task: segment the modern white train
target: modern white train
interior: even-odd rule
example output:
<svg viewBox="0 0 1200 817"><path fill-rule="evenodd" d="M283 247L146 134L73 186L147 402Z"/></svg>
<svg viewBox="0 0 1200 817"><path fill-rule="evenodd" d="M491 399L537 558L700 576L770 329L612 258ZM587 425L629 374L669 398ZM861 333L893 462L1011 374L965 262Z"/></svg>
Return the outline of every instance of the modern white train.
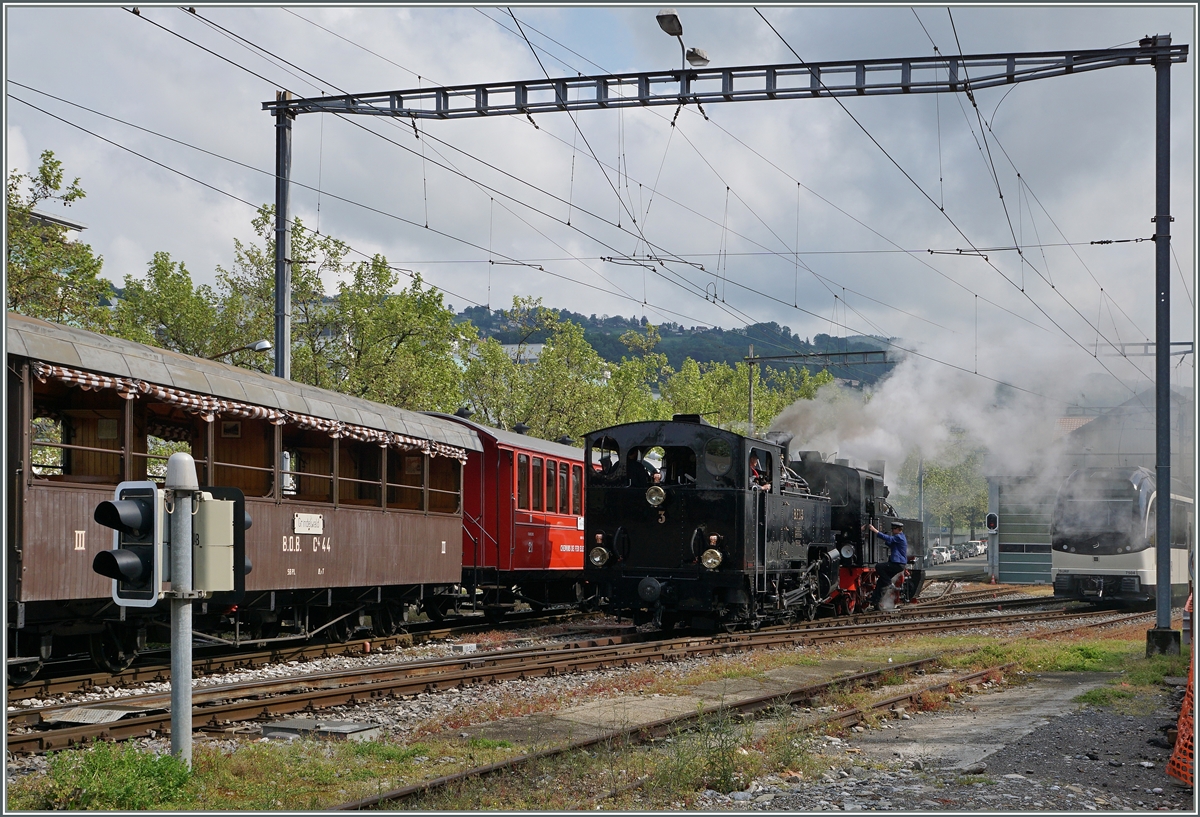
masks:
<svg viewBox="0 0 1200 817"><path fill-rule="evenodd" d="M1130 606L1153 606L1156 598L1156 510L1158 498L1154 474L1144 466L1119 468L1083 468L1075 470L1062 484L1057 494L1052 521L1052 577L1055 596L1092 601L1107 601ZM1194 559L1194 498L1171 493L1171 591L1173 604L1182 604L1187 597Z"/></svg>

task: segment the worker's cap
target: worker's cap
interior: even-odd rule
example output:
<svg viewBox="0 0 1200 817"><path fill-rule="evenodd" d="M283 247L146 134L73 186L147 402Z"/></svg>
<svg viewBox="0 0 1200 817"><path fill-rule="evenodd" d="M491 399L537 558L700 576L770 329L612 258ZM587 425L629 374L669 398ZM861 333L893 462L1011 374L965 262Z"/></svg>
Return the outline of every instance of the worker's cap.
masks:
<svg viewBox="0 0 1200 817"><path fill-rule="evenodd" d="M903 523L899 521L894 521L890 524L892 529L903 529L904 527Z"/></svg>

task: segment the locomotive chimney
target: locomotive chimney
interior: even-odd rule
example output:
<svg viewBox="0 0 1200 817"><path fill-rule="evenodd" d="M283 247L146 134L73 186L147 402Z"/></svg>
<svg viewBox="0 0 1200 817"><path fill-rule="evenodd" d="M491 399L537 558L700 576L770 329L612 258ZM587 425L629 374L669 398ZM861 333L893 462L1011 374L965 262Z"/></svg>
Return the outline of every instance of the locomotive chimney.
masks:
<svg viewBox="0 0 1200 817"><path fill-rule="evenodd" d="M850 460L846 458L839 458L835 460L835 465L850 467Z"/></svg>
<svg viewBox="0 0 1200 817"><path fill-rule="evenodd" d="M882 478L885 474L885 469L886 461L881 459L870 460L868 464L868 470L879 474Z"/></svg>

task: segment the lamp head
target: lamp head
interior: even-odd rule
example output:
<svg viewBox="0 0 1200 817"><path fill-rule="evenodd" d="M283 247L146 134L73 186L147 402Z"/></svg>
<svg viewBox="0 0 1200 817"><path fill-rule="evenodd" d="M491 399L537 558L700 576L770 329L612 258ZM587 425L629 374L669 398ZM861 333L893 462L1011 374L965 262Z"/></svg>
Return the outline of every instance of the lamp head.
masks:
<svg viewBox="0 0 1200 817"><path fill-rule="evenodd" d="M263 339L256 342L247 347L250 351L258 353L269 351L274 347L271 341Z"/></svg>
<svg viewBox="0 0 1200 817"><path fill-rule="evenodd" d="M708 64L710 60L706 52L700 48L688 48L686 54L686 61L694 67L702 67Z"/></svg>
<svg viewBox="0 0 1200 817"><path fill-rule="evenodd" d="M680 37L683 33L683 27L678 15L673 8L660 9L656 16L658 23L664 32L671 36Z"/></svg>

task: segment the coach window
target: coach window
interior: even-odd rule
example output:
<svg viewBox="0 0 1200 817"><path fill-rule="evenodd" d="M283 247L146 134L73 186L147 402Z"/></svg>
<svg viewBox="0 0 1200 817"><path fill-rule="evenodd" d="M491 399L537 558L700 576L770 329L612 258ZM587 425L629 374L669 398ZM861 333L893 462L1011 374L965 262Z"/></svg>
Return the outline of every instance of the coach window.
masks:
<svg viewBox="0 0 1200 817"><path fill-rule="evenodd" d="M517 485L517 500L518 508L524 510L529 510L529 457L525 454L518 454Z"/></svg>
<svg viewBox="0 0 1200 817"><path fill-rule="evenodd" d="M383 451L377 442L358 442L345 437L340 441L338 477L339 489L339 504L369 506L378 508L380 503L380 471Z"/></svg>
<svg viewBox="0 0 1200 817"><path fill-rule="evenodd" d="M539 457L532 457L531 477L532 491L532 510L537 511L543 511L542 493L543 489L542 477L543 467L543 460Z"/></svg>
<svg viewBox="0 0 1200 817"><path fill-rule="evenodd" d="M33 477L57 481L115 485L123 479L124 429L125 401L112 389L85 391L53 381L35 384L32 423L31 470Z"/></svg>
<svg viewBox="0 0 1200 817"><path fill-rule="evenodd" d="M437 513L458 513L460 506L461 464L456 458L440 456L430 456L428 460L429 474L429 511Z"/></svg>
<svg viewBox="0 0 1200 817"><path fill-rule="evenodd" d="M547 512L555 513L557 509L557 483L558 463L553 460L546 460L546 502L545 507Z"/></svg>
<svg viewBox="0 0 1200 817"><path fill-rule="evenodd" d="M559 499L559 506L558 510L560 514L569 514L569 495L568 497L569 470L568 463L562 462L559 466L558 491Z"/></svg>
<svg viewBox="0 0 1200 817"><path fill-rule="evenodd" d="M284 426L283 436L284 466L283 479L285 485L290 485L295 492L283 494L286 498L304 502L332 502L332 461L333 439L323 431L303 429L293 425ZM230 436L235 433L241 434L241 427L232 427L222 423L215 431L215 444L216 459L222 459L222 452L241 438ZM216 484L229 484L220 482L224 468L214 467L216 474Z"/></svg>
<svg viewBox="0 0 1200 817"><path fill-rule="evenodd" d="M583 515L583 470L581 465L572 465L572 513L575 515Z"/></svg>
<svg viewBox="0 0 1200 817"><path fill-rule="evenodd" d="M213 448L214 472L212 484L240 488L246 496L254 497L271 496L273 489L273 474L274 428L268 421L259 419L232 419L218 416L214 421ZM330 474L332 440L326 434L319 434L308 440L308 444L320 449L323 455L309 459L310 466L320 462L318 473ZM308 491L323 495L319 501L329 501L331 480L327 478L307 484Z"/></svg>
<svg viewBox="0 0 1200 817"><path fill-rule="evenodd" d="M387 505L389 509L424 511L425 455L420 451L401 451L394 448L388 452L387 463Z"/></svg>
<svg viewBox="0 0 1200 817"><path fill-rule="evenodd" d="M160 403L147 405L144 417L135 416L135 432L144 423L146 446L143 454L135 449L132 453L134 479L149 479L161 484L165 478L167 461L173 453L186 453L195 457L198 478L201 484L212 484L204 472L207 462L202 453L205 443L206 423L199 423L176 407Z"/></svg>

